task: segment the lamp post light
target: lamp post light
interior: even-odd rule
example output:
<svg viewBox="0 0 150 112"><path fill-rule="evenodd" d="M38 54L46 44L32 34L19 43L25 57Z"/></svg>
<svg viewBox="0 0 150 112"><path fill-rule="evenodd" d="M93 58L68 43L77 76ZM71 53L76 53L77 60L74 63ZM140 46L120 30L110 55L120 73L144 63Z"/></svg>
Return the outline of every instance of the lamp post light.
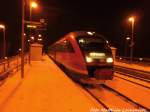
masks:
<svg viewBox="0 0 150 112"><path fill-rule="evenodd" d="M7 57L6 56L6 43L5 30L5 25L2 25L1 23L0 28L3 29L3 58Z"/></svg>
<svg viewBox="0 0 150 112"><path fill-rule="evenodd" d="M128 19L131 23L131 37L130 50L130 63L132 63L133 59L133 54L134 40L134 26L135 18L133 17L131 17Z"/></svg>
<svg viewBox="0 0 150 112"><path fill-rule="evenodd" d="M31 26L32 16L32 9L37 8L38 7L37 3L32 1L33 0L30 0L30 24ZM30 33L31 33L31 32L30 31Z"/></svg>
<svg viewBox="0 0 150 112"><path fill-rule="evenodd" d="M29 14L30 18L29 16L30 21L29 19L30 22L30 26L32 26L31 21L32 23L32 9L34 9L38 7L37 3L31 0L30 1L30 16ZM31 34L31 27L30 29L30 36ZM35 27L36 27L36 26L35 25Z"/></svg>

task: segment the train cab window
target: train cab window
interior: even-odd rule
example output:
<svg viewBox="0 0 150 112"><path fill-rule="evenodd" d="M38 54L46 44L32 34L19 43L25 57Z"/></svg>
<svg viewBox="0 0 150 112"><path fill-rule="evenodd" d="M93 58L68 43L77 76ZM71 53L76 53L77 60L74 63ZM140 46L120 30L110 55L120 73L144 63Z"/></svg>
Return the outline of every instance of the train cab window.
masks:
<svg viewBox="0 0 150 112"><path fill-rule="evenodd" d="M91 37L85 36L81 36L83 37L78 37L77 40L79 45L83 51L94 51L92 50L97 51L111 52L110 51L110 49L108 44L107 44L105 39L95 36L89 36Z"/></svg>

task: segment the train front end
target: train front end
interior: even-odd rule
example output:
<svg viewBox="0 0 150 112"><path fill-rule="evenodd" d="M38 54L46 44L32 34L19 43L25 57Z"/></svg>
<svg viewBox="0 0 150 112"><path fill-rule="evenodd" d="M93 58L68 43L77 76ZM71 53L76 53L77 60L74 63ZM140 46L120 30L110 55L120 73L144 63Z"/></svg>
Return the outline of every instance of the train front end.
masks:
<svg viewBox="0 0 150 112"><path fill-rule="evenodd" d="M113 78L113 72L114 74L113 66L113 62L112 53L109 45L107 40L103 37L90 32L88 35L78 37L77 40L83 55L85 59L85 63L87 68L88 74L88 78L82 81L86 83L86 80L89 83L103 83L107 80L112 80Z"/></svg>

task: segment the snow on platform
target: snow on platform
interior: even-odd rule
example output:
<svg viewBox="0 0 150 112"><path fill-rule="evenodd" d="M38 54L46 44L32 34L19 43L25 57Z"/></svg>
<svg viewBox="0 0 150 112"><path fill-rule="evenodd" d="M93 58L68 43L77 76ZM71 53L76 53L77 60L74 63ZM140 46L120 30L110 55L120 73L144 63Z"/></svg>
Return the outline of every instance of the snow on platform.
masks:
<svg viewBox="0 0 150 112"><path fill-rule="evenodd" d="M149 72L150 72L150 66L145 66L134 64L125 63L116 61L113 63L116 65L125 67L135 69L144 71Z"/></svg>
<svg viewBox="0 0 150 112"><path fill-rule="evenodd" d="M57 66L46 56L43 56L43 61L39 62L32 62L30 66L28 65L25 66L25 75L24 79L21 79L20 75L20 71L14 74L6 80L4 84L0 87L0 112L90 112L91 107L92 108L102 108L92 97L87 95L80 90Z"/></svg>

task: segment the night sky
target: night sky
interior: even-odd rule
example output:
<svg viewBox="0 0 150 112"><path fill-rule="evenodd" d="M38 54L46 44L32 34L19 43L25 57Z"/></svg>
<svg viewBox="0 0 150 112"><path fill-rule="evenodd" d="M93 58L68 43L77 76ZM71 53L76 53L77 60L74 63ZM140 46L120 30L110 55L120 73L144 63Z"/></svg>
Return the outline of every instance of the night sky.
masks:
<svg viewBox="0 0 150 112"><path fill-rule="evenodd" d="M39 4L38 9L33 10L32 19L38 22L40 18L44 18L48 24L47 29L48 27L47 36L45 39L45 45L51 44L57 40L64 35L72 31L83 30L88 30L95 31L105 36L109 40L111 45L118 48L117 54L124 56L125 46L125 38L131 36L131 25L128 20L128 17L133 15L136 17L135 24L135 38L134 57L146 57L150 58L150 45L149 47L150 39L150 34L149 30L150 20L150 0L92 0L94 1L88 0L36 0ZM0 23L6 24L7 51L8 55L15 55L20 46L21 38L20 39L21 25L21 0L14 0L6 1L2 0L0 4ZM2 46L3 39L2 30L0 30L0 56L3 53ZM29 16L29 11L28 2L26 2L25 10L25 19L28 20Z"/></svg>

